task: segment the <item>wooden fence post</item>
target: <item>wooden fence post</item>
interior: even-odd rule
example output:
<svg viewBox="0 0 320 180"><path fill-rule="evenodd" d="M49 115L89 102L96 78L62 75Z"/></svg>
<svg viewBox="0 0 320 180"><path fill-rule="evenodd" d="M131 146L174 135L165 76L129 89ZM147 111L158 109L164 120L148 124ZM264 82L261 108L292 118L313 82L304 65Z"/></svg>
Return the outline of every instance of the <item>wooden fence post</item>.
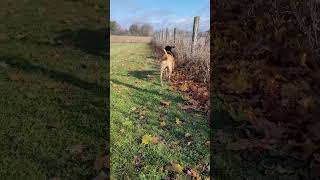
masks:
<svg viewBox="0 0 320 180"><path fill-rule="evenodd" d="M196 45L197 37L199 26L200 20L200 16L196 16L197 17L194 17L193 31L192 38L191 51L191 55L193 55L195 46Z"/></svg>
<svg viewBox="0 0 320 180"><path fill-rule="evenodd" d="M166 38L165 42L168 43L169 36L169 32L167 27L166 30Z"/></svg>
<svg viewBox="0 0 320 180"><path fill-rule="evenodd" d="M161 42L165 41L164 40L164 30L162 28L162 33Z"/></svg>
<svg viewBox="0 0 320 180"><path fill-rule="evenodd" d="M174 28L174 45L176 42L176 28Z"/></svg>

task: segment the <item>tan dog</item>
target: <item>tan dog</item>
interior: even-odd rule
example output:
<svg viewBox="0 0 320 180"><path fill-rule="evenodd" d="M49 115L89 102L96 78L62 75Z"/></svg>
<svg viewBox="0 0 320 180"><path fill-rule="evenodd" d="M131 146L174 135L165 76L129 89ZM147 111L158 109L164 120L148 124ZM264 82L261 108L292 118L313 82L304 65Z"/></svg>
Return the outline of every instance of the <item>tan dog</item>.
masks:
<svg viewBox="0 0 320 180"><path fill-rule="evenodd" d="M166 50L164 49L163 49L165 53L162 58L162 60L160 66L160 76L161 84L163 87L162 75L163 77L163 73L167 68L169 71L169 80L171 79L172 71L174 70L175 62L174 58L172 54L168 54Z"/></svg>

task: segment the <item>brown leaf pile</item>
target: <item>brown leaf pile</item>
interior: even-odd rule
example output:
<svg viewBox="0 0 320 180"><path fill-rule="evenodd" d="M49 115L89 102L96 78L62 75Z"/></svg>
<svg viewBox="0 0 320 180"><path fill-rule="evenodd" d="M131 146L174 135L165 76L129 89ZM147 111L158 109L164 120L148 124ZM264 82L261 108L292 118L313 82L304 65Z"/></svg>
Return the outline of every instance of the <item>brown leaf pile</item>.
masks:
<svg viewBox="0 0 320 180"><path fill-rule="evenodd" d="M177 61L177 66L173 72L169 89L174 91L178 91L182 93L184 98L188 104L182 105L182 109L189 110L209 110L209 86L208 82L203 80L203 73L199 73L200 69L199 65L196 63L189 63L185 64L180 61ZM162 48L155 45L156 44L151 44L154 50L157 57L161 57L163 52Z"/></svg>
<svg viewBox="0 0 320 180"><path fill-rule="evenodd" d="M199 82L192 78L188 78L187 74L191 74L185 69L181 68L177 68L175 72L173 74L171 86L172 90L174 90L178 91L182 93L183 99L187 101L187 104L183 105L181 109L194 109L207 110L209 106L208 107L209 101L209 93L208 88L209 90L208 84L201 82Z"/></svg>
<svg viewBox="0 0 320 180"><path fill-rule="evenodd" d="M214 94L221 96L233 111L241 112L245 114L244 130L249 127L254 129L254 133L249 133L226 146L229 150L272 150L292 157L297 159L309 161L308 165L310 170L305 177L315 176L312 170L320 166L314 165L315 159L314 154L320 151L320 125L319 120L320 108L320 72L318 55L313 52L310 43L310 39L300 26L299 18L296 17L290 4L295 1L282 0L278 1L266 1L232 0L224 6L219 6L219 10L215 11L216 19L213 35L213 51L214 67L211 73L211 82L214 87ZM302 17L305 27L309 29L309 22L312 17L306 12ZM319 28L316 33L320 39Z"/></svg>

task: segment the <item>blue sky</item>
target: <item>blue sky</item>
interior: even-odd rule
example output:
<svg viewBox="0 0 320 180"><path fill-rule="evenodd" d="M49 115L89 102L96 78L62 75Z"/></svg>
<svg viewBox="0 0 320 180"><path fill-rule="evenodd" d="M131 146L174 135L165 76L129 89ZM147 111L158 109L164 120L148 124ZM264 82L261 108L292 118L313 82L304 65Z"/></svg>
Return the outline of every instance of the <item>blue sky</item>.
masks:
<svg viewBox="0 0 320 180"><path fill-rule="evenodd" d="M110 9L111 20L115 20L123 27L128 28L131 24L136 23L150 23L157 31L161 28L171 28L176 27L181 29L192 30L193 20L194 16L200 16L200 31L204 31L209 30L210 26L210 0L111 0L111 4Z"/></svg>

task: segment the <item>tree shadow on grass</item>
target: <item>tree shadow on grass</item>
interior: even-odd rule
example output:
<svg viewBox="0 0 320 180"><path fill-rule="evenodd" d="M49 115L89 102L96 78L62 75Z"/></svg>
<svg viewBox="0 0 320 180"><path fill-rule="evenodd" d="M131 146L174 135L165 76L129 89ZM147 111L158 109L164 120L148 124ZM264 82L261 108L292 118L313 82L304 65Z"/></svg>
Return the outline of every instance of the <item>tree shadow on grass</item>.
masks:
<svg viewBox="0 0 320 180"><path fill-rule="evenodd" d="M174 104L183 102L182 98L179 96L170 95L170 94L165 92L163 93L159 93L159 91L153 90L149 90L134 86L130 84L124 83L114 79L111 79L112 82L119 85L125 86L132 89L137 90L138 92L132 95L132 101L136 103L138 105L143 106L146 104L140 104L143 103L150 102L154 102L160 101L156 98L157 96L161 97L161 99L168 101L175 102ZM182 109L180 113L175 112L171 112L167 117L174 118L178 117L176 118L185 119L180 115L184 114L185 115L189 113L183 112L182 113ZM178 131L175 131L175 135L179 134ZM121 112L125 114L129 112ZM150 94L151 95L146 95L146 93ZM159 102L159 106L161 105L160 102ZM209 122L207 125L209 126Z"/></svg>
<svg viewBox="0 0 320 180"><path fill-rule="evenodd" d="M97 29L95 30L87 29L67 30L61 31L55 39L56 42L61 45L72 46L81 50L84 52L94 55L105 57L108 55L109 45L109 37L107 33L107 29L102 28L104 29Z"/></svg>
<svg viewBox="0 0 320 180"><path fill-rule="evenodd" d="M150 93L150 94L162 97L162 99L164 99L172 101L181 101L181 98L177 97L167 94L166 95L162 94L158 91L154 90L150 90L134 86L130 84L125 83L115 79L111 79L111 82L119 85L125 86L129 88L134 89L140 92L146 93Z"/></svg>
<svg viewBox="0 0 320 180"><path fill-rule="evenodd" d="M109 139L109 135L108 126L106 118L108 117L107 113L104 113L106 108L108 111L108 95L106 86L101 86L95 83L87 82L68 73L61 72L56 70L48 69L39 65L33 64L28 60L17 56L0 56L0 62L4 62L11 67L22 71L35 73L46 76L56 81L69 83L79 87L80 88L92 93L89 96L86 92L85 98L78 96L80 101L76 101L75 105L70 107L58 106L58 111L64 110L58 115L53 114L47 115L49 120L51 116L54 119L59 117L63 120L66 121L62 127L55 127L52 130L48 128L47 132L51 135L50 131L70 132L73 136L68 137L67 135L62 136L64 140L69 141L75 137L79 137L78 141L85 140L81 143L86 149L83 154L87 154L91 157L97 155L93 153L99 150L96 149L102 149L102 147L93 146L93 144L104 143L103 139ZM61 151L60 147L47 146L41 142L36 146L30 146L29 149L22 146L15 150L13 154L17 154L30 161L36 165L46 163L51 163L43 167L43 171L50 173L55 173L59 171L62 166L73 166L82 169L86 169L85 173L95 175L86 167L91 167L91 161L89 165L87 161L74 161L74 159L63 159L63 162L57 162L49 158L48 154L41 150L40 152L39 147L52 148L58 148L54 155L61 156L60 151ZM26 118L35 116L34 120L41 117L40 113L27 113L25 114L20 114L14 119L18 121L21 117ZM58 94L51 97L56 97L53 103L60 105L60 101L56 99L65 97ZM16 144L21 142L19 140L15 143L7 147L4 147L6 152L11 152L10 149ZM33 153L36 152L37 156L33 157L27 154L31 153L30 147L35 149ZM88 143L84 137L89 137L97 141L96 142ZM36 125L36 127L41 127L46 121ZM28 127L29 123L21 122L23 126L25 123ZM22 140L21 143L28 143L28 141ZM97 98L90 99L95 96L97 96ZM41 128L39 132L43 133ZM55 142L53 138L51 142ZM6 140L4 144L8 144ZM24 152L27 153L25 156ZM13 136L14 138L18 136Z"/></svg>
<svg viewBox="0 0 320 180"><path fill-rule="evenodd" d="M69 83L79 87L85 90L92 92L97 95L102 96L106 96L107 91L107 87L101 86L95 83L93 83L87 82L71 75L63 72L58 71L45 68L38 65L35 65L29 62L29 61L22 58L13 56L11 57L5 57L7 56L1 57L0 55L0 60L11 66L22 70L28 72L40 72L45 75L57 81Z"/></svg>

